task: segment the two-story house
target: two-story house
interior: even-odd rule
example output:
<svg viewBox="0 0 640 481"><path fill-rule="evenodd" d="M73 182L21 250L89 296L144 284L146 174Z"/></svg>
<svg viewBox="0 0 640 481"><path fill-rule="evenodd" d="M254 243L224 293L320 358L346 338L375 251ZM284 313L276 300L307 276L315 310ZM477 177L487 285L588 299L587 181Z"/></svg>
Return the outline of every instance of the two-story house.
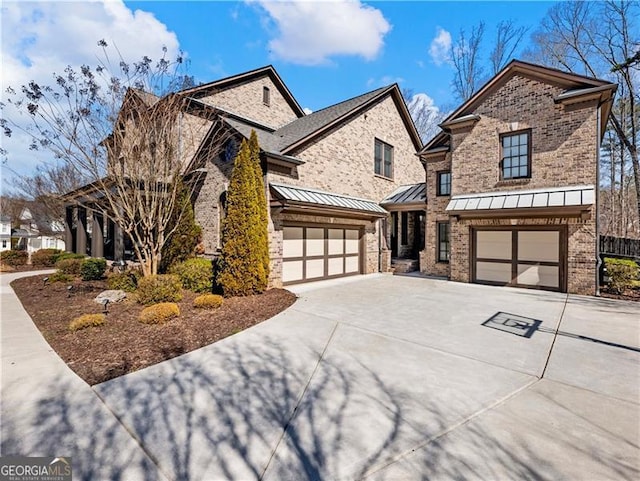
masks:
<svg viewBox="0 0 640 481"><path fill-rule="evenodd" d="M0 214L0 252L2 251L11 250L11 218L3 214Z"/></svg>
<svg viewBox="0 0 640 481"><path fill-rule="evenodd" d="M205 252L212 254L220 247L221 221L223 217L226 186L240 141L255 130L259 137L270 211L271 285L288 284L361 273L388 271L397 231L406 232L405 242L420 237L420 226L406 219L403 225L398 222L386 230L388 213L405 207L401 202L386 202L383 208L379 203L402 186L421 183L425 172L415 155L422 145L397 84L381 88L306 115L274 69L270 66L190 89L184 93L193 99L222 110L225 121L234 134L226 143L223 153L204 162L206 172L195 203L196 220L204 227ZM419 208L424 213L424 198Z"/></svg>
<svg viewBox="0 0 640 481"><path fill-rule="evenodd" d="M427 196L426 247L421 254L421 270L428 274L446 276L455 281L527 287L594 295L597 283L598 237L596 229L599 149L616 86L608 82L513 60L467 101L449 115L441 125L442 130L419 153L426 167Z"/></svg>
<svg viewBox="0 0 640 481"><path fill-rule="evenodd" d="M196 172L193 201L196 220L203 229L204 254L211 257L217 254L221 246L222 223L225 213L227 187L239 145L254 130L258 136L269 210L271 271L270 284L276 286L355 274L390 270L391 257L417 256L422 247L425 199L424 192L424 168L416 155L422 144L397 84L380 88L307 115L271 65L182 91L181 95L187 97L190 111L181 120L197 128L181 129L180 146L188 145L184 155L185 172ZM126 244L116 227L93 212L93 224L87 225L87 203L78 206L78 201L87 195L88 190L84 188L68 195L67 242L75 250L118 258ZM130 100L151 105L158 101L157 97L132 90ZM224 138L223 148L207 148L208 143L220 142ZM208 111L206 120L197 116L197 111ZM403 195L409 188L412 195Z"/></svg>

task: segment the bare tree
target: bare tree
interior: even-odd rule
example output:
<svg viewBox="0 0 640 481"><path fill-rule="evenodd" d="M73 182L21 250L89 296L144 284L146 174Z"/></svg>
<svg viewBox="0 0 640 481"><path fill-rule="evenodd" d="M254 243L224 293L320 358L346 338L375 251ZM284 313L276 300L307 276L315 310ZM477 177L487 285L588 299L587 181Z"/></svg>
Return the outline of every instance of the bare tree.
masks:
<svg viewBox="0 0 640 481"><path fill-rule="evenodd" d="M486 64L490 69L490 75L495 75L510 61L516 52L527 30L527 27L517 26L513 20L507 20L498 23L492 49L486 62L482 54L482 47L485 36L485 24L481 22L472 28L468 38L465 31L461 30L456 42L451 46L450 56L454 69L454 75L453 88L459 100L463 102L469 99L487 79L485 72Z"/></svg>
<svg viewBox="0 0 640 481"><path fill-rule="evenodd" d="M10 106L31 120L27 127L15 119L3 118L2 123L6 135L11 135L12 128L22 129L31 135L33 149L47 149L64 162L65 174L88 180L92 183L83 188L83 198L90 202L90 207L113 219L133 241L133 248L145 275L157 273L163 245L175 227L170 224L182 182L199 175L199 164L218 151L220 140L212 134L220 118L215 109L178 93L167 93L167 89L184 86L182 57L170 61L163 57L155 63L148 57L130 64L120 59L115 68L109 60L106 41L98 43L104 48L104 60L94 67L83 65L78 70L67 66L63 74L55 75L55 84L42 86L33 81L17 90L8 88ZM73 196L66 199L79 201Z"/></svg>
<svg viewBox="0 0 640 481"><path fill-rule="evenodd" d="M534 44L528 55L532 60L595 77L610 79L618 84L619 108L612 109L609 124L623 147L623 167L619 173L624 173L625 157L631 164L636 197L635 208L640 216L640 164L638 146L640 112L638 106L640 99L640 66L637 61L640 56L638 40L639 33L635 22L639 16L638 2L608 1L604 2L560 2L552 7L532 37Z"/></svg>
<svg viewBox="0 0 640 481"><path fill-rule="evenodd" d="M450 57L454 67L454 73L453 88L459 99L463 102L469 99L477 89L483 77L483 67L481 63L480 50L485 28L484 22L480 22L479 24L473 27L468 37L465 31L461 30L455 44L452 44Z"/></svg>
<svg viewBox="0 0 640 481"><path fill-rule="evenodd" d="M496 74L505 67L508 62L512 59L524 36L528 29L522 26L516 26L513 20L499 22L496 29L496 35L495 44L490 54L490 59L492 75Z"/></svg>

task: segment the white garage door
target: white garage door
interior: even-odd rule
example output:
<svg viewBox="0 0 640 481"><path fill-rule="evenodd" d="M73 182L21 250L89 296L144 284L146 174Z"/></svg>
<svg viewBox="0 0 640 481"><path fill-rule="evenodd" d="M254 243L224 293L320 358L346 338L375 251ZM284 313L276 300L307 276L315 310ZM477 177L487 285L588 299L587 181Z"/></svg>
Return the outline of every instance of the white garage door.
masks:
<svg viewBox="0 0 640 481"><path fill-rule="evenodd" d="M521 229L513 228L500 230L474 230L474 237L473 282L517 286L564 291L563 284L564 261L562 257L564 237L561 230Z"/></svg>
<svg viewBox="0 0 640 481"><path fill-rule="evenodd" d="M360 231L356 228L349 228L314 226L283 226L283 270L282 279L284 284L306 282L328 278L359 274L361 254L360 243Z"/></svg>

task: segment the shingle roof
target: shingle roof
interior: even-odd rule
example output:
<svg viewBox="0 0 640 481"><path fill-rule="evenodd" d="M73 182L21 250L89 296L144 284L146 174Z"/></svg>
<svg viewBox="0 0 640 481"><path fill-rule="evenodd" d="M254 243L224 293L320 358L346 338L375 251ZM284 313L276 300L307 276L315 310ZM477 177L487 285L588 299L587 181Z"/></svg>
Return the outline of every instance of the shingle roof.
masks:
<svg viewBox="0 0 640 481"><path fill-rule="evenodd" d="M387 211L374 201L366 199L362 199L344 195L327 192L313 189L274 183L270 183L271 190L279 200L291 201L304 204L312 204L322 206L339 208L373 213L386 215Z"/></svg>
<svg viewBox="0 0 640 481"><path fill-rule="evenodd" d="M274 135L272 131L266 129L260 128L256 125L239 119L234 117L224 117L224 122L226 123L248 139L253 129L257 134L260 147L263 151L278 153L279 151L279 138Z"/></svg>
<svg viewBox="0 0 640 481"><path fill-rule="evenodd" d="M427 199L426 196L426 187L425 183L419 183L417 184L405 185L401 186L380 202L381 205L416 204L425 204Z"/></svg>
<svg viewBox="0 0 640 481"><path fill-rule="evenodd" d="M387 86L372 91L317 111L300 118L278 129L274 133L279 139L279 151L281 151L325 126L363 105L379 95L383 92L391 88Z"/></svg>
<svg viewBox="0 0 640 481"><path fill-rule="evenodd" d="M528 190L505 191L477 194L453 196L446 209L447 212L456 212L482 210L496 210L522 208L550 208L591 205L595 202L595 187L591 185L576 186L555 188L544 188Z"/></svg>

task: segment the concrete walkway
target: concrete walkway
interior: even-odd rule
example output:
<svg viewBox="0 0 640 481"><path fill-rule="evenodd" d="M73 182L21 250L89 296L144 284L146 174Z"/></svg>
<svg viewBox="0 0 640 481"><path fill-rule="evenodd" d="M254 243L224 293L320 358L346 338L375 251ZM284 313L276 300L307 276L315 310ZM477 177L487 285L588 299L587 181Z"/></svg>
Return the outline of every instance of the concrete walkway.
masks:
<svg viewBox="0 0 640 481"><path fill-rule="evenodd" d="M39 336L18 304L5 313L5 290L2 299L3 395L2 452L61 454L57 448L64 447L85 479L154 479L158 476L179 480L255 479L276 480L364 479L387 480L458 479L639 479L640 471L640 304L516 289L503 289L418 278L377 275L296 288L301 298L288 310L264 323L205 348L100 385L91 390L62 364ZM19 350L7 330L23 333L28 349ZM14 354L5 358L5 344Z"/></svg>
<svg viewBox="0 0 640 481"><path fill-rule="evenodd" d="M73 458L73 480L166 480L136 441L88 385L66 366L44 339L22 306L9 284L16 278L35 274L31 273L0 274L1 324L1 363L0 420L1 438L0 455L60 456ZM44 295L41 291L32 295Z"/></svg>

